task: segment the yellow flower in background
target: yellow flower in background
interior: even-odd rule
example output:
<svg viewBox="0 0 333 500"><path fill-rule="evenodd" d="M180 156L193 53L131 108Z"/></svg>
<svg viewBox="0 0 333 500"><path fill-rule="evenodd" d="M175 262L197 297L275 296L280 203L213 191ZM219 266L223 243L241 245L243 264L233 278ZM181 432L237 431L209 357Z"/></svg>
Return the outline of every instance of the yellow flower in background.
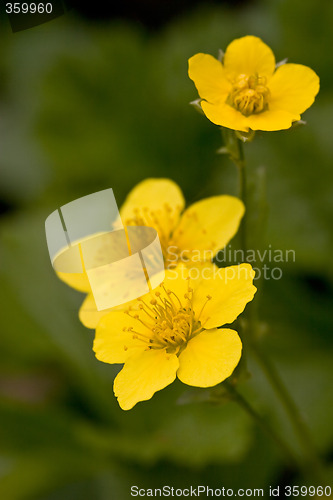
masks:
<svg viewBox="0 0 333 500"><path fill-rule="evenodd" d="M138 402L150 399L155 393L173 382L177 376L184 384L200 387L210 387L218 384L230 376L237 365L241 356L242 344L237 332L228 328L218 328L219 326L232 323L243 310L248 302L252 300L256 290L252 283L255 273L248 263L222 269L214 268L206 268L205 273L198 278L192 280L190 270L184 266L179 266L175 269L166 271L166 280L156 290L137 300L137 304L125 311L113 311L102 317L97 327L93 348L98 359L107 363L124 363L124 366L114 380L114 391L122 410L129 410Z"/></svg>
<svg viewBox="0 0 333 500"><path fill-rule="evenodd" d="M210 55L201 53L197 54L189 59L189 76L193 81L202 100L201 105L203 112L209 120L218 125L231 129L245 132L252 130L274 131L290 128L293 122L300 120L302 113L311 106L319 90L319 78L313 70L306 66L298 64L283 64L277 68L273 52L260 38L252 36L245 36L230 43L226 50L222 63Z"/></svg>
<svg viewBox="0 0 333 500"><path fill-rule="evenodd" d="M166 268L175 267L179 261L192 266L200 265L205 261L210 262L217 252L227 244L236 233L244 212L244 205L238 198L227 195L215 196L207 198L193 204L184 211L185 202L182 192L176 183L168 179L147 179L138 184L128 195L120 211L121 218L125 226L132 225L152 226L157 230L160 240ZM97 324L101 317L111 310L97 310L86 273L78 274L58 273L59 277L73 288L88 294L81 307L79 313L80 320L87 328L96 328ZM120 306L115 309L123 308Z"/></svg>
<svg viewBox="0 0 333 500"><path fill-rule="evenodd" d="M196 202L184 211L185 202L182 192L176 183L168 179L148 179L139 183L129 194L120 211L121 217L125 225L142 225L154 227L158 232L165 261L165 267L169 268L176 265L178 261L187 261L191 265L196 261L209 261L219 250L225 246L236 233L245 210L242 201L235 197L227 195L214 196Z"/></svg>

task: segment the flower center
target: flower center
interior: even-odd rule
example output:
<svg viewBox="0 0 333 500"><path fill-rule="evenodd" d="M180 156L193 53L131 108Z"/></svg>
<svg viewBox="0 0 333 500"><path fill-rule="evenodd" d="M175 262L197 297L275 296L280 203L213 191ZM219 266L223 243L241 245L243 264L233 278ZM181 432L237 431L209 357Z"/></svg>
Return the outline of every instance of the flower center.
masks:
<svg viewBox="0 0 333 500"><path fill-rule="evenodd" d="M180 257L180 250L177 245L174 244L172 237L172 232L178 221L178 215L181 208L177 206L174 211L169 204L165 203L162 209L152 210L147 207L139 208L135 208L133 217L125 221L125 225L145 226L154 227L158 233L165 264L165 268L167 269L175 267ZM185 256L183 251L182 256L183 259L188 260L187 256Z"/></svg>
<svg viewBox="0 0 333 500"><path fill-rule="evenodd" d="M176 217L175 213L168 203L165 203L163 209L152 210L147 207L139 208L135 208L133 217L125 221L125 225L146 226L153 227L157 230L164 258L168 255L168 250L170 238L170 231L176 224Z"/></svg>
<svg viewBox="0 0 333 500"><path fill-rule="evenodd" d="M231 91L227 98L226 103L233 107L237 110L241 112L244 116L248 116L259 113L266 110L268 107L268 101L270 92L266 84L266 78L257 74L249 76L241 73L233 82L233 86Z"/></svg>
<svg viewBox="0 0 333 500"><path fill-rule="evenodd" d="M168 353L176 353L178 356L186 346L189 340L202 331L203 329L200 319L201 314L206 304L212 298L207 295L207 299L198 316L193 312L193 289L190 287L188 279L188 289L184 296L185 301L180 299L174 292L166 289L163 283L160 285L161 291L156 291L153 298L149 302L140 298L138 299L141 315L130 309L126 313L138 321L138 326L135 330L131 327L127 328L125 326L124 331L129 331L133 332L133 338L141 340L147 344L147 349L166 349ZM145 326L145 332L142 331L142 325Z"/></svg>

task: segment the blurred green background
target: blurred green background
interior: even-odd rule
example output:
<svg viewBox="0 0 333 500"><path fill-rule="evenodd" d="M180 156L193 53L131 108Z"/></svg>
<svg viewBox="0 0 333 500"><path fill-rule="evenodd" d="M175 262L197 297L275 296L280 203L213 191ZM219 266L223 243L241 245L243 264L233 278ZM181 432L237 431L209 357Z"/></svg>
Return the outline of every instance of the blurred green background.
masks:
<svg viewBox="0 0 333 500"><path fill-rule="evenodd" d="M233 39L248 34L260 36L272 48L278 61L284 59L312 67L321 77L321 91L312 108L303 115L309 125L288 131L258 134L254 142L246 146L250 186L262 185L265 166L269 212L264 244L278 250L295 249L296 261L283 264L283 279L260 282L257 300L265 334L262 345L273 359L300 408L329 471L333 455L332 355L333 297L332 243L333 190L332 89L333 3L322 0L247 1L233 6L197 2L153 29L143 21L111 19L104 22L92 22L78 15L75 9L49 23L13 34L5 16L0 21L0 188L1 208L0 231L0 498L4 500L121 500L130 498L130 485L155 488L165 484L176 487L207 485L211 487L254 488L305 483L288 466L278 450L235 403L216 405L191 401L191 390L177 382L127 413L119 409L111 388L117 367L97 362L92 351L93 332L82 327L76 315L83 296L57 280L49 260L44 233L44 219L59 206L84 195L112 186L119 206L132 187L145 177L170 177L180 184L189 203L219 193L237 194L237 173L228 158L215 154L221 143L220 130L187 105L198 96L187 74L187 58L200 51L215 54ZM251 378L242 384L242 391L298 452L302 453L287 420L255 361L249 358Z"/></svg>

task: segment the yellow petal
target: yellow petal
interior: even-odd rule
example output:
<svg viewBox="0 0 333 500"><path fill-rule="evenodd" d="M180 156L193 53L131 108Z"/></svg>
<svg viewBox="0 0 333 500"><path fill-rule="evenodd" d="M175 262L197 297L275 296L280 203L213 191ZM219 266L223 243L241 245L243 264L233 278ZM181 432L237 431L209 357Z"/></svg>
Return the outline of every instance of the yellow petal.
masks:
<svg viewBox="0 0 333 500"><path fill-rule="evenodd" d="M146 343L137 339L133 339L133 332L123 330L129 327L138 328L138 321L121 311L113 311L102 317L97 326L93 347L97 359L106 363L123 363L131 356L139 351L141 351L147 347ZM139 324L141 331L145 331L145 328ZM149 339L149 331L147 335Z"/></svg>
<svg viewBox="0 0 333 500"><path fill-rule="evenodd" d="M188 251L196 258L200 252L202 260L211 260L219 250L227 245L227 244L236 233L245 210L243 202L236 197L225 195L204 199L190 206L183 214L173 237L173 241L184 254Z"/></svg>
<svg viewBox="0 0 333 500"><path fill-rule="evenodd" d="M288 111L283 109L277 109L278 102L269 104L269 109L261 113L245 116L225 102L213 104L202 101L201 106L207 118L214 123L221 126L234 130L242 131L246 132L250 129L255 130L272 131L289 129L293 122L300 119L300 115Z"/></svg>
<svg viewBox="0 0 333 500"><path fill-rule="evenodd" d="M224 101L221 101L217 103L211 103L203 101L202 100L201 105L202 109L208 119L213 123L233 130L244 131L248 131L249 125L247 118L238 111Z"/></svg>
<svg viewBox="0 0 333 500"><path fill-rule="evenodd" d="M213 103L214 104L202 101L201 106L207 118L215 124L234 130L247 132L250 129L255 130L272 131L289 129L293 122L300 119L300 115L284 109L278 109L279 102L277 100L269 103L269 109L260 113L247 116L244 115L225 102Z"/></svg>
<svg viewBox="0 0 333 500"><path fill-rule="evenodd" d="M165 270L165 278L163 282L159 287L155 288L152 294L153 298L155 292L160 292L163 299L169 297L165 294L165 290L170 290L182 301L184 298L184 294L188 292L189 283L188 280L189 268L184 264L178 264L175 268ZM173 297L174 300L174 294Z"/></svg>
<svg viewBox="0 0 333 500"><path fill-rule="evenodd" d="M206 330L190 340L187 346L179 357L179 368L177 374L178 378L184 383L189 385L201 387L210 387L218 384L230 376L237 365L241 356L242 344L240 339L236 331L229 329L215 329Z"/></svg>
<svg viewBox="0 0 333 500"><path fill-rule="evenodd" d="M92 329L96 328L98 323L102 317L110 312L113 308L103 310L98 312L96 305L93 295L89 293L81 305L79 312L79 318L83 325L88 328Z"/></svg>
<svg viewBox="0 0 333 500"><path fill-rule="evenodd" d="M252 36L246 36L241 38L236 39L229 44L224 55L223 64L226 72L231 79L232 79L241 74L266 76L268 79L273 74L275 67L275 57L272 51L260 38Z"/></svg>
<svg viewBox="0 0 333 500"><path fill-rule="evenodd" d="M193 289L199 286L202 280L206 280L208 276L214 275L220 269L213 262L209 261L197 262L193 260L183 264L178 264L174 269L166 270L164 283L163 284L165 289L172 292L172 300L178 304L178 302L175 298L176 295L181 302L180 307L187 307L187 300L184 295L188 295L189 287ZM165 298L170 300L161 286L156 288L152 294L152 298L155 291L160 291L162 300Z"/></svg>
<svg viewBox="0 0 333 500"><path fill-rule="evenodd" d="M101 266L104 262L104 264L120 259L123 255L122 235L120 231L116 231L111 233L97 233L81 242L82 247L84 247L85 262L85 266L89 269ZM88 293L91 292L91 288L87 274L85 271L81 273L72 273L56 272L59 278L70 286L80 291Z"/></svg>
<svg viewBox="0 0 333 500"><path fill-rule="evenodd" d="M233 322L243 311L247 303L252 300L256 290L252 283L255 273L250 264L242 264L235 266L231 266L217 270L207 268L200 281L193 282L194 293L193 294L193 306L196 320L200 319L201 323L205 329L215 328ZM203 310L199 318L198 316L203 307ZM213 297L207 301L207 296Z"/></svg>
<svg viewBox="0 0 333 500"><path fill-rule="evenodd" d="M57 272L58 277L64 282L71 287L79 291L88 293L91 292L91 289L88 278L86 273L71 273Z"/></svg>
<svg viewBox="0 0 333 500"><path fill-rule="evenodd" d="M250 115L247 119L247 123L250 129L254 130L271 131L284 130L290 128L293 122L300 119L300 115L281 109L275 109L271 105L269 109L261 113Z"/></svg>
<svg viewBox="0 0 333 500"><path fill-rule="evenodd" d="M170 384L175 380L179 362L176 354L167 354L165 350L159 350L152 349L135 354L128 359L123 368L117 376L114 382L114 392L118 400L120 407L124 410L130 410L137 402L148 400L158 391Z"/></svg>
<svg viewBox="0 0 333 500"><path fill-rule="evenodd" d="M269 83L270 94L271 93L269 105L270 109L280 109L295 114L301 114L312 105L319 90L319 78L315 72L310 68L306 66L298 64L286 64L279 67Z"/></svg>
<svg viewBox="0 0 333 500"><path fill-rule="evenodd" d="M155 227L161 237L161 233L168 235L175 227L185 203L183 195L180 189L176 183L168 179L146 179L138 184L129 194L120 210L122 220L125 225L135 223L135 219L142 218L143 224L138 223L135 225L146 225Z"/></svg>
<svg viewBox="0 0 333 500"><path fill-rule="evenodd" d="M222 63L209 54L199 53L189 59L189 66L188 73L195 85L201 98L211 102L218 101L226 98L231 89L231 85L226 78Z"/></svg>

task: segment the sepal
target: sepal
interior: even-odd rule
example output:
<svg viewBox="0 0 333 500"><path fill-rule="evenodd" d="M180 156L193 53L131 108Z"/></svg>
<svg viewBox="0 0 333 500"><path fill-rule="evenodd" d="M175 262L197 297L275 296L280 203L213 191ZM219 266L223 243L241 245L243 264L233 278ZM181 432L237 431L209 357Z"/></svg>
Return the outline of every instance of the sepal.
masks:
<svg viewBox="0 0 333 500"><path fill-rule="evenodd" d="M195 100L190 102L189 104L194 107L194 109L200 113L201 114L205 116L201 106L200 104L202 100L203 99L199 98Z"/></svg>

